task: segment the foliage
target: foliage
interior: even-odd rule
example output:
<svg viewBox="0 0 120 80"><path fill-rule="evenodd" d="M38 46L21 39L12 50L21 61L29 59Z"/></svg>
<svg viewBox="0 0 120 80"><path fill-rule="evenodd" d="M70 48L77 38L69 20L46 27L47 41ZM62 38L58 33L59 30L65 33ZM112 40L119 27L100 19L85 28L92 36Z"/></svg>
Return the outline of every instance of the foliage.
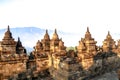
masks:
<svg viewBox="0 0 120 80"><path fill-rule="evenodd" d="M67 51L72 50L76 51L76 47L73 47L71 46L66 48Z"/></svg>

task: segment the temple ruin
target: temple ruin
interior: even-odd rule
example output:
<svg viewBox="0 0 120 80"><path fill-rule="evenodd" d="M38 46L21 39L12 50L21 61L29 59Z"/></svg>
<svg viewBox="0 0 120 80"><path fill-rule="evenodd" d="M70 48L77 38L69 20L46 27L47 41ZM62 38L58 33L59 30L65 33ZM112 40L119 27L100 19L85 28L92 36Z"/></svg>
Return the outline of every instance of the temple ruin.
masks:
<svg viewBox="0 0 120 80"><path fill-rule="evenodd" d="M117 79L114 80L119 80L120 78L120 41L119 39L117 43L113 38L108 30L108 33L103 41L103 43L100 47L95 44L97 43L90 32L89 27L87 27L87 29L85 33L85 36L80 40L76 46L76 51L72 50L67 51L63 41L62 38L59 38L56 28L54 31L52 38L50 38L48 30L45 31L45 36L44 34L43 39L37 41L34 47L34 50L28 55L26 50L21 41L19 36L17 41L15 41L10 30L10 29L9 25L8 27L1 42L0 43L0 80L99 80L99 78L98 77L104 75L102 74L107 74L113 72L116 76ZM104 79L109 80L109 78Z"/></svg>

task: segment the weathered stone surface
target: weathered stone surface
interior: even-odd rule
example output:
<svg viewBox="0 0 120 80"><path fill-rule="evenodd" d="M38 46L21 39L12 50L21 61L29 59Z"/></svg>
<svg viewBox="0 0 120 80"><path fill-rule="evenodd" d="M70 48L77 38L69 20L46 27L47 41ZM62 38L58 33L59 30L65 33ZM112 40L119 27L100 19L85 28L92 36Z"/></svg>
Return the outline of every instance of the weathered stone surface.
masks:
<svg viewBox="0 0 120 80"><path fill-rule="evenodd" d="M115 71L111 71L113 72L106 73L100 76L97 76L94 78L90 80L119 80L117 73Z"/></svg>
<svg viewBox="0 0 120 80"><path fill-rule="evenodd" d="M66 48L61 38L60 40L56 30L56 28L52 38L51 40L48 33L46 29L46 32L44 37L45 38L40 41L39 39L34 48L35 49L30 55L28 60L28 56L24 53L26 52L24 47L23 47L21 42L19 38L18 37L18 41L14 41L12 37L12 33L10 32L9 25L8 28L2 41L0 41L0 80L6 79L9 80L119 80L120 76L120 40L116 46L115 42L109 32L105 39L103 43L103 46L101 47L96 46L96 41L92 37L90 33L89 28L88 27L84 38L82 38L77 47L77 51L70 50L66 53Z"/></svg>

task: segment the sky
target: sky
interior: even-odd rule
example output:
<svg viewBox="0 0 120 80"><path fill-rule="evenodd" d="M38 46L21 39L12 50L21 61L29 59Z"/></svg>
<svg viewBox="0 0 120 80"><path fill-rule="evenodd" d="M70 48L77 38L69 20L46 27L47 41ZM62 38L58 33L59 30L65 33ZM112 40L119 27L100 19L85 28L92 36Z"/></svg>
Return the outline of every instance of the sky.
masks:
<svg viewBox="0 0 120 80"><path fill-rule="evenodd" d="M0 29L5 28L8 26L6 25L10 25L10 27L30 27L32 26L47 29L55 29L67 32L75 33L80 34L78 37L78 42L82 36L83 38L87 28L88 26L90 29L90 31L93 37L96 41L100 40L100 41L105 39L106 35L109 30L111 34L115 40L119 39L120 37L120 29L119 31L120 23L120 1L118 0L0 0ZM71 42L73 38L74 40L74 37L71 37Z"/></svg>

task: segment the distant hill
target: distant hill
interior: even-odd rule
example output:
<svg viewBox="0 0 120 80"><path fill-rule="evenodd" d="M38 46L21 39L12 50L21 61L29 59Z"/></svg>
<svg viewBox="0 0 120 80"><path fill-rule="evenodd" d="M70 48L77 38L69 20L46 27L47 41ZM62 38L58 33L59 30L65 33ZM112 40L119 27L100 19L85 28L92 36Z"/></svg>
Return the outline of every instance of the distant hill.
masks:
<svg viewBox="0 0 120 80"><path fill-rule="evenodd" d="M10 30L12 33L12 35L16 42L17 40L17 38L20 37L20 39L23 45L27 50L27 52L31 52L32 51L34 46L35 46L37 41L43 39L45 32L46 29L43 29L35 27L18 27L14 28L10 28ZM75 38L75 34L63 32L64 31L58 31L57 29L57 32L59 36L59 38L62 38L64 42L64 43L68 43L68 45L72 43L74 42L69 38L72 38L73 34L74 36L74 40ZM5 29L1 29L0 32L0 40L2 40L5 32L6 32L7 28ZM52 37L53 32L54 34L54 29L52 30L48 30L48 32L50 36L51 39Z"/></svg>

